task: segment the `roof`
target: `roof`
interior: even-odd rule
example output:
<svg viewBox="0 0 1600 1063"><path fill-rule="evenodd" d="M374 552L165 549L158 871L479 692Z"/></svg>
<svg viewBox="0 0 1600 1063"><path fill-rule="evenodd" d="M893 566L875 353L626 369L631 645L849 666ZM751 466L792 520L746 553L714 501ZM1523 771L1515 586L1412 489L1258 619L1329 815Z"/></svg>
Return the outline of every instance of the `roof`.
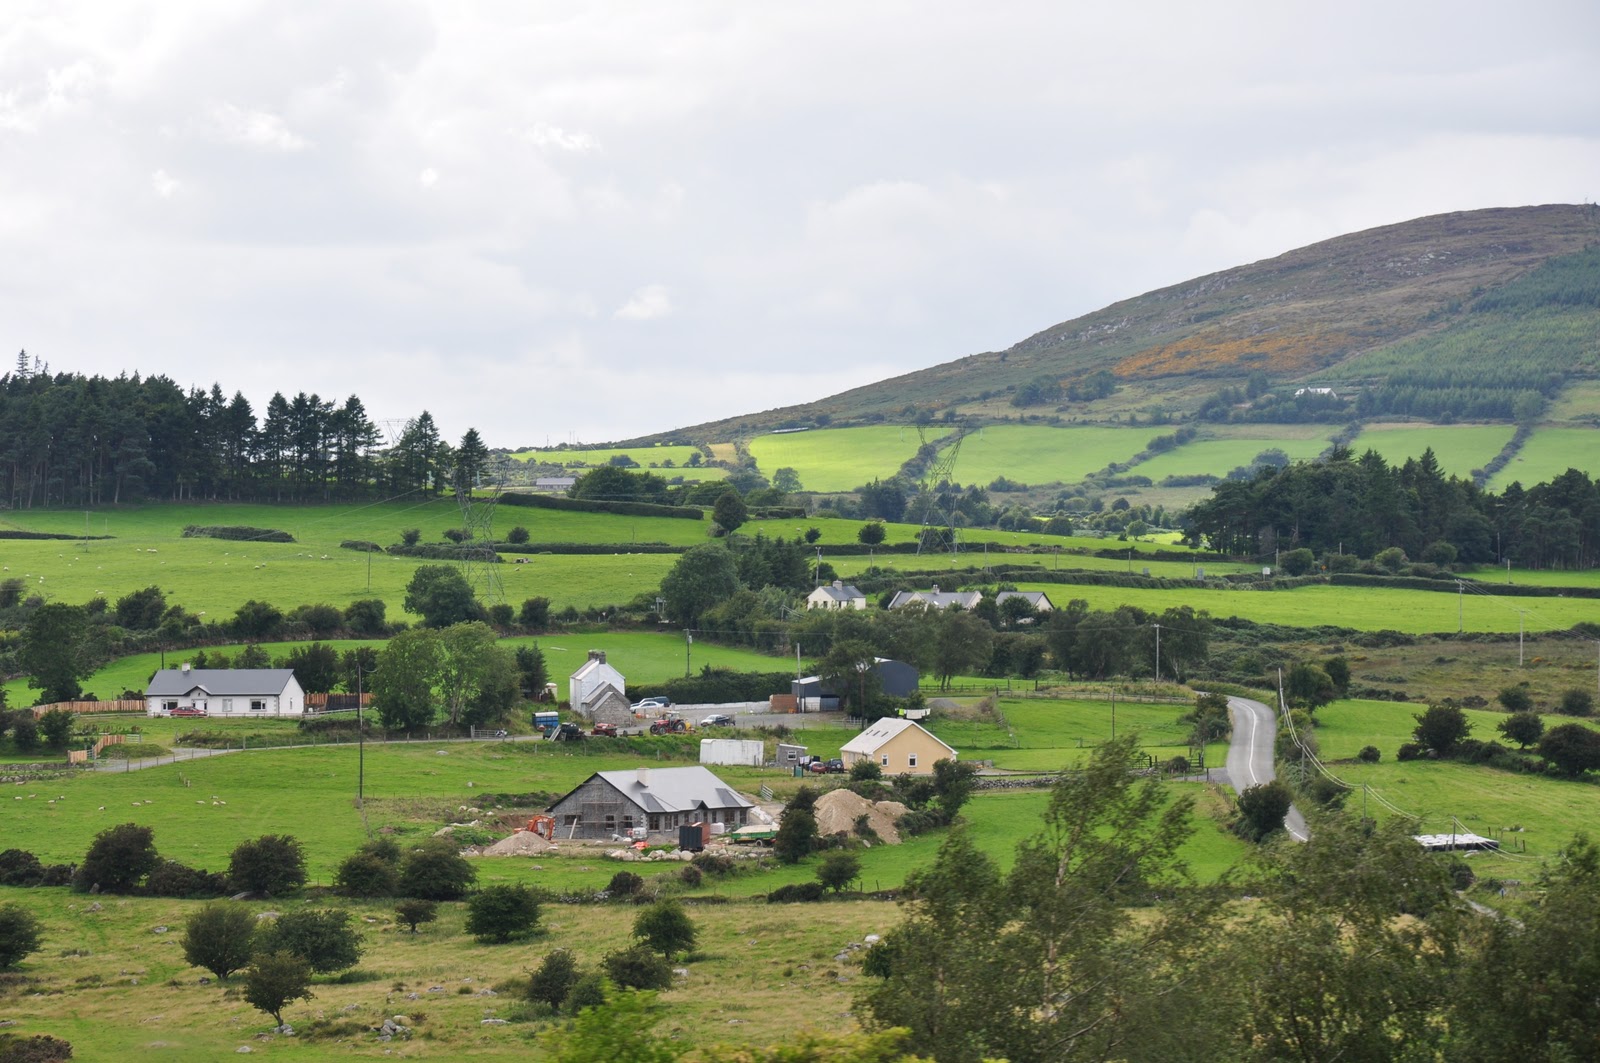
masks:
<svg viewBox="0 0 1600 1063"><path fill-rule="evenodd" d="M620 672L613 666L598 658L591 657L568 677L572 680L585 680L599 672L602 676L614 676L618 679L624 678Z"/></svg>
<svg viewBox="0 0 1600 1063"><path fill-rule="evenodd" d="M866 597L861 591L852 585L842 584L836 581L834 583L817 587L812 593L812 597L821 594L837 601L846 601Z"/></svg>
<svg viewBox="0 0 1600 1063"><path fill-rule="evenodd" d="M933 610L944 610L954 606L968 611L976 606L982 595L980 591L952 592L943 592L936 589L930 592L916 591L898 591L889 604L890 610L920 601Z"/></svg>
<svg viewBox="0 0 1600 1063"><path fill-rule="evenodd" d="M1048 595L1042 591L1004 591L997 594L996 601L999 605L1012 598L1023 598L1036 608L1043 602L1049 602Z"/></svg>
<svg viewBox="0 0 1600 1063"><path fill-rule="evenodd" d="M291 669L163 669L158 671L151 681L146 696L153 697L186 696L199 691L211 696L227 696L281 695L295 675Z"/></svg>
<svg viewBox="0 0 1600 1063"><path fill-rule="evenodd" d="M666 814L692 811L701 806L709 808L751 808L755 806L704 767L694 766L667 769L651 768L647 771L648 784L641 784L638 770L603 771L595 774L647 812Z"/></svg>
<svg viewBox="0 0 1600 1063"><path fill-rule="evenodd" d="M948 750L953 757L958 755L956 750L910 719L886 717L878 720L841 747L841 753L847 752L870 755L902 733L910 729L914 729L921 732Z"/></svg>

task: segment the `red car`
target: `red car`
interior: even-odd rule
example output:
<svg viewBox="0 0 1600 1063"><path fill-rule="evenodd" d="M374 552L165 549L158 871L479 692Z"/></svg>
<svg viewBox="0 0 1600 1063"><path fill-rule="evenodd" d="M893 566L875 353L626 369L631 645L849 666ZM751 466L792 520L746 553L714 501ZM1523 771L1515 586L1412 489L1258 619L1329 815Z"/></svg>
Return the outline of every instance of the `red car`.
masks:
<svg viewBox="0 0 1600 1063"><path fill-rule="evenodd" d="M203 708L191 707L181 707L170 710L169 715L173 717L203 717L207 716L207 710Z"/></svg>

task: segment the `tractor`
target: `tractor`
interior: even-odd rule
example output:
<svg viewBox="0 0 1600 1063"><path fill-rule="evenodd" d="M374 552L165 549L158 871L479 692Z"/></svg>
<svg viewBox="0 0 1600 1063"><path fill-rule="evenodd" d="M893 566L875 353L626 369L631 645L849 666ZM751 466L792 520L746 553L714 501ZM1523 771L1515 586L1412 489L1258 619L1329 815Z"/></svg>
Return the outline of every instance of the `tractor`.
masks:
<svg viewBox="0 0 1600 1063"><path fill-rule="evenodd" d="M650 724L650 734L655 735L682 734L688 732L688 724L682 719L674 715L658 719Z"/></svg>
<svg viewBox="0 0 1600 1063"><path fill-rule="evenodd" d="M618 737L618 728L616 724L612 723L596 723L590 733L592 736L603 737Z"/></svg>

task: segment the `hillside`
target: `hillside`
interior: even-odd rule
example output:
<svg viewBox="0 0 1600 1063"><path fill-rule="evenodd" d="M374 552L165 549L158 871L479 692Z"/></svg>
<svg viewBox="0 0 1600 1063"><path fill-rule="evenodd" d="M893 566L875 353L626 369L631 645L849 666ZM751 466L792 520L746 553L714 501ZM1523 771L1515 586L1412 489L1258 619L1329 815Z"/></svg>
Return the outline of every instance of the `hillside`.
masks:
<svg viewBox="0 0 1600 1063"><path fill-rule="evenodd" d="M1529 306L1487 298L1553 259L1575 255L1600 242L1600 215L1593 206L1547 205L1437 215L1354 233L1138 296L1041 331L1001 351L980 353L804 404L688 427L650 439L698 442L747 437L785 427L907 419L952 411L992 419L1042 419L1058 422L1194 415L1221 387L1242 386L1254 371L1263 371L1275 386L1354 380L1367 388L1415 370L1448 370L1452 356L1506 367L1505 355L1524 351L1519 338L1527 329L1553 327L1557 341L1538 367L1594 369L1593 302L1556 300L1555 311L1578 316L1552 326ZM1116 386L1112 394L1072 401L1074 387L1102 370ZM1020 389L1043 383L1047 400L1019 408L1011 402ZM1591 284L1600 273L1600 260L1590 254L1573 269ZM1484 321L1474 308L1498 312L1502 318Z"/></svg>

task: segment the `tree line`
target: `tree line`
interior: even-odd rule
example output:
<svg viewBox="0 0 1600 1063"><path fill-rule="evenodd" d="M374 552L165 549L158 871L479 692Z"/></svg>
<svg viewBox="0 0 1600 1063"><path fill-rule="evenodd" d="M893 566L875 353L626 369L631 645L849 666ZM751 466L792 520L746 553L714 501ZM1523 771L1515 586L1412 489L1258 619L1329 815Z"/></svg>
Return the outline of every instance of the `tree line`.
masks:
<svg viewBox="0 0 1600 1063"><path fill-rule="evenodd" d="M152 500L332 501L474 483L488 464L489 452L474 428L455 447L443 438L427 410L411 419L390 446L356 394L340 402L300 391L291 398L275 392L261 417L241 391L228 397L219 385L185 391L167 376L54 374L20 356L16 370L0 377L0 500L17 509L51 506L92 506Z"/></svg>
<svg viewBox="0 0 1600 1063"><path fill-rule="evenodd" d="M1600 563L1600 484L1573 468L1550 481L1526 489L1515 481L1499 494L1483 491L1469 480L1444 475L1431 448L1396 466L1371 449L1358 457L1348 448L1338 447L1322 460L1261 468L1251 480L1218 482L1211 496L1192 507L1184 520L1186 541L1232 555L1271 556L1275 550L1304 548L1326 558L1373 558L1385 550L1398 549L1410 560L1432 555L1469 564L1512 562L1531 568L1585 568Z"/></svg>

